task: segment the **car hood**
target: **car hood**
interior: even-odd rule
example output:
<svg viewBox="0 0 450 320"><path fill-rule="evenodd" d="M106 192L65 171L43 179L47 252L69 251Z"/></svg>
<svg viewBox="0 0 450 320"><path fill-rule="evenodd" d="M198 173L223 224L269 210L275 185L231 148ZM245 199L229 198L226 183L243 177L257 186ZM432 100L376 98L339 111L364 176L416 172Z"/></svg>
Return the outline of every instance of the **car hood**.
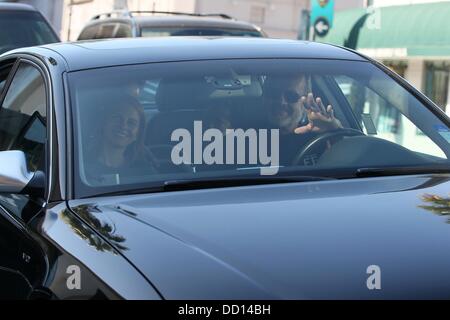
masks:
<svg viewBox="0 0 450 320"><path fill-rule="evenodd" d="M70 201L69 205L74 212L94 228L119 251L168 299L333 299L360 298L364 299L393 298L450 298L450 207L450 175L418 175L412 176L370 178L186 191L112 197Z"/></svg>

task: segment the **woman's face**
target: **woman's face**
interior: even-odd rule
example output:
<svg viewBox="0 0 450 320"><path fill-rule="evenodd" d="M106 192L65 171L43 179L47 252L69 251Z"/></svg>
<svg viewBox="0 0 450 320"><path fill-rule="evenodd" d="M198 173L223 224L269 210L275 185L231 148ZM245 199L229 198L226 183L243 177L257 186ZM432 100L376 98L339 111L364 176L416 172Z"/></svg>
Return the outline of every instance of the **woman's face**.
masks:
<svg viewBox="0 0 450 320"><path fill-rule="evenodd" d="M103 131L103 135L106 143L110 144L115 147L125 148L126 147L137 140L139 132L140 121L138 112L131 107L123 107L125 108L116 109L106 116L106 120Z"/></svg>

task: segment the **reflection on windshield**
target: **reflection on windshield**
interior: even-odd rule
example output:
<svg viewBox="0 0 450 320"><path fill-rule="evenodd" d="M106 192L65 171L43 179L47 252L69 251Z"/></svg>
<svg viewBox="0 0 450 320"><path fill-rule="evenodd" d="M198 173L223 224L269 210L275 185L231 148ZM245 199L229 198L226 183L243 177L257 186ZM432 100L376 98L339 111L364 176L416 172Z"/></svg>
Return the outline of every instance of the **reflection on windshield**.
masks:
<svg viewBox="0 0 450 320"><path fill-rule="evenodd" d="M131 189L148 184L157 185L169 180L223 177L233 177L244 170L260 175L274 175L295 167L300 175L306 175L311 169L330 168L339 169L447 165L450 152L447 133L450 129L407 91L376 67L367 62L280 59L276 60L250 60L198 61L117 67L71 73L70 79L76 123L77 171L77 189L81 194L90 195L110 192L109 187Z"/></svg>

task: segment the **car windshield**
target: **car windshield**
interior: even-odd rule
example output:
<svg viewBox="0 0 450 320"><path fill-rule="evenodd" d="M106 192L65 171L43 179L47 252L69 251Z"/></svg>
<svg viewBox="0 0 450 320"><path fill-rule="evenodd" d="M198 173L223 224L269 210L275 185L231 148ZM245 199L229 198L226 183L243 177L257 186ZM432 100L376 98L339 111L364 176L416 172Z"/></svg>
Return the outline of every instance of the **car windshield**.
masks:
<svg viewBox="0 0 450 320"><path fill-rule="evenodd" d="M75 193L80 197L137 190L183 182L231 180L302 176L342 177L342 172L364 172L373 168L448 168L450 152L450 130L446 118L417 97L377 66L369 62L314 59L233 59L227 60L173 62L111 67L68 73L74 122L75 168Z"/></svg>
<svg viewBox="0 0 450 320"><path fill-rule="evenodd" d="M141 30L141 37L154 37L177 36L221 36L244 37L261 37L263 36L260 31L254 30L225 29L213 28L208 28L186 27L162 27L158 28L152 27L143 27Z"/></svg>
<svg viewBox="0 0 450 320"><path fill-rule="evenodd" d="M0 54L16 48L40 45L58 42L59 40L48 24L39 13L35 12L22 11L0 11Z"/></svg>

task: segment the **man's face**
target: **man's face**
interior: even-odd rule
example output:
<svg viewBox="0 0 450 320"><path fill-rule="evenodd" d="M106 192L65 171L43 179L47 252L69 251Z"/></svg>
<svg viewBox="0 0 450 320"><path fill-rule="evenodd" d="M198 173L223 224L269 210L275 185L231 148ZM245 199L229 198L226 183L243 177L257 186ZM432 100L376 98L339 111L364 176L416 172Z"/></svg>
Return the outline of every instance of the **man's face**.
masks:
<svg viewBox="0 0 450 320"><path fill-rule="evenodd" d="M307 80L305 76L301 78L289 81L286 85L269 86L266 90L264 100L270 114L268 114L270 123L278 127L283 133L292 133L297 127L301 119L303 118L305 110L301 102L301 97L307 96L308 92Z"/></svg>

